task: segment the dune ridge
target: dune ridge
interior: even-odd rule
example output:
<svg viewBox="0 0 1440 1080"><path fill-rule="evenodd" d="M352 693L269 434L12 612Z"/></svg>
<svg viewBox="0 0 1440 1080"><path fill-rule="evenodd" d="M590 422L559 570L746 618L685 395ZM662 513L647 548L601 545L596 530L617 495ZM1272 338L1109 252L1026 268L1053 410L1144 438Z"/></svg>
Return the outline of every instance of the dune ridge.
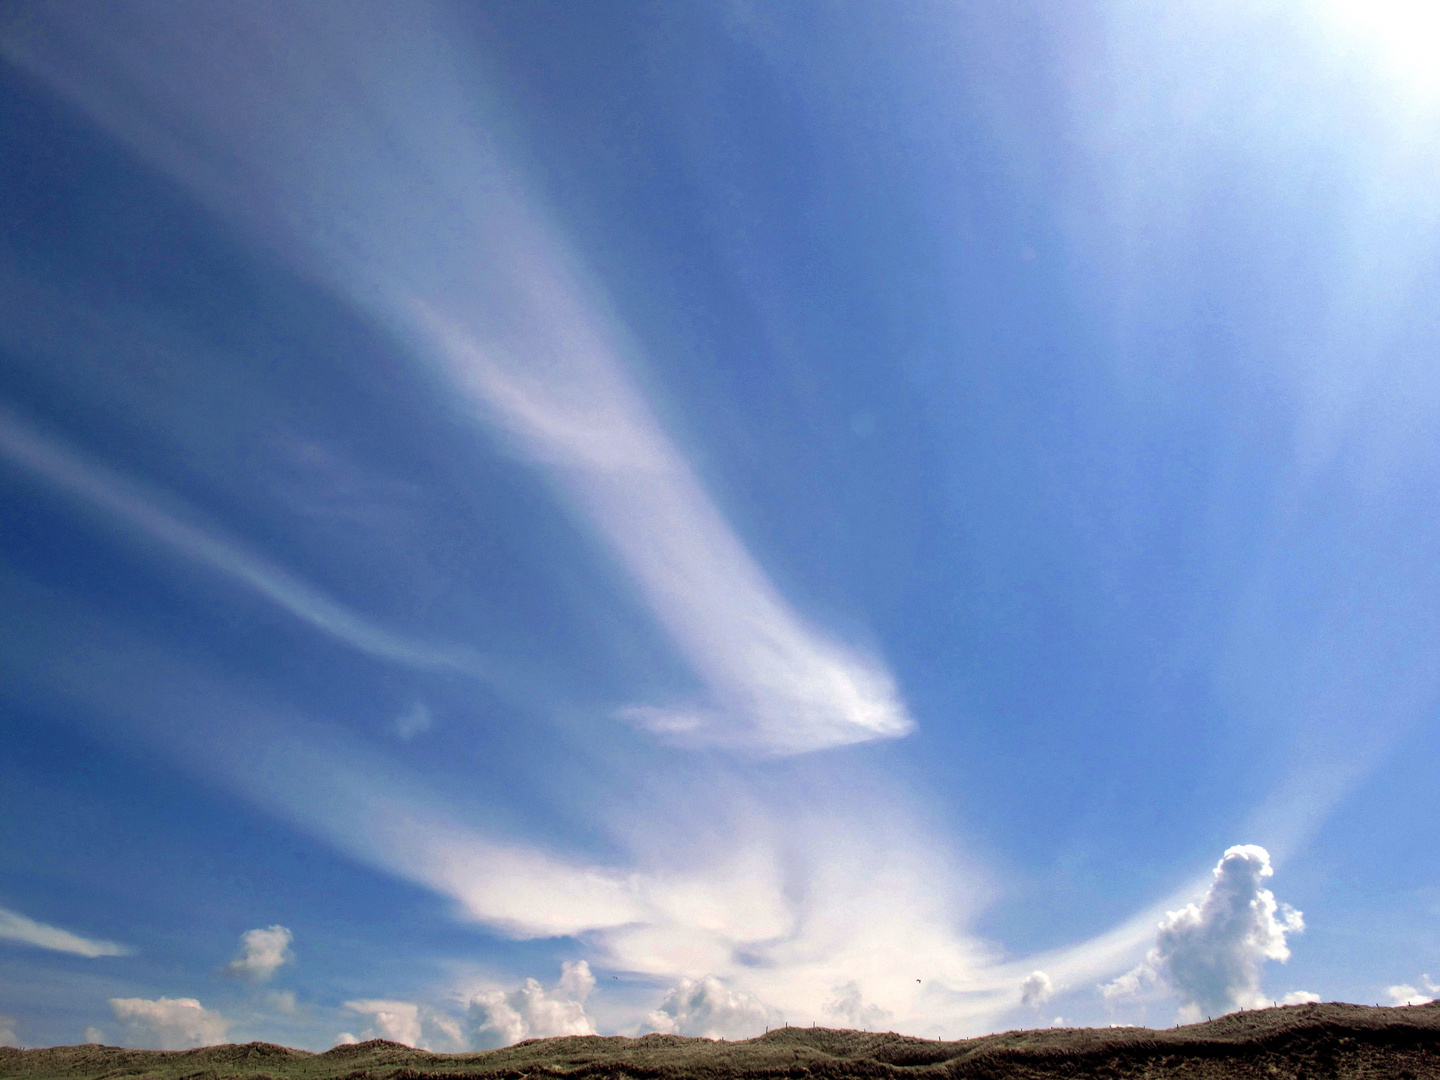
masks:
<svg viewBox="0 0 1440 1080"><path fill-rule="evenodd" d="M460 1054L433 1053L378 1039L317 1053L256 1042L178 1051L133 1050L92 1045L23 1050L0 1047L0 1078L19 1080L466 1080L491 1077L500 1080L603 1077L642 1080L775 1080L922 1077L1035 1080L1078 1077L1129 1078L1200 1078L1241 1077L1268 1080L1379 1077L1401 1080L1440 1079L1440 1004L1380 1007L1340 1004L1310 1004L1234 1013L1208 1022L1165 1029L1135 1027L1019 1030L953 1041L827 1028L782 1027L757 1038L732 1042L654 1034L641 1037L577 1036L530 1040L502 1049Z"/></svg>

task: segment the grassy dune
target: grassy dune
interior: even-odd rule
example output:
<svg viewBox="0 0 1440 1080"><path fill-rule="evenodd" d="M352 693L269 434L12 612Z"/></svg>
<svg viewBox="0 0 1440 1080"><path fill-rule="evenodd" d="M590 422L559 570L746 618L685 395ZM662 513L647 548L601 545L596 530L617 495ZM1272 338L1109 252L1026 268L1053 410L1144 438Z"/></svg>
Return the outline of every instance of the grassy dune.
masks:
<svg viewBox="0 0 1440 1080"><path fill-rule="evenodd" d="M684 1078L896 1078L900 1077L1013 1078L1202 1078L1241 1077L1274 1080L1375 1077L1390 1080L1440 1080L1440 1002L1427 1006L1384 1008L1337 1004L1294 1006L1234 1014L1209 1022L1172 1029L1122 1028L1017 1031L965 1040L943 1041L835 1029L783 1028L751 1040L724 1042L664 1035L631 1038L590 1036L532 1040L499 1050L465 1054L436 1054L378 1040L316 1054L258 1042L170 1052L83 1046L28 1050L0 1048L0 1077L21 1080L400 1080L459 1080L463 1078L631 1077L637 1080L680 1080Z"/></svg>

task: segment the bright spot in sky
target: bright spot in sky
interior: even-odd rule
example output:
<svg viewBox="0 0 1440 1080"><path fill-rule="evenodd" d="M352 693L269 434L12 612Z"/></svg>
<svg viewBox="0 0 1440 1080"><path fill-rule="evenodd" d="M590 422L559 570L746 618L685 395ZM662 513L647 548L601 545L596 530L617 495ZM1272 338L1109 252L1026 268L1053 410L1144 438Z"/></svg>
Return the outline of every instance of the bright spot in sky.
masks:
<svg viewBox="0 0 1440 1080"><path fill-rule="evenodd" d="M1440 4L1432 0L1328 0L1329 11L1341 33L1358 38L1361 45L1376 54L1376 58L1414 88L1433 93L1440 91Z"/></svg>

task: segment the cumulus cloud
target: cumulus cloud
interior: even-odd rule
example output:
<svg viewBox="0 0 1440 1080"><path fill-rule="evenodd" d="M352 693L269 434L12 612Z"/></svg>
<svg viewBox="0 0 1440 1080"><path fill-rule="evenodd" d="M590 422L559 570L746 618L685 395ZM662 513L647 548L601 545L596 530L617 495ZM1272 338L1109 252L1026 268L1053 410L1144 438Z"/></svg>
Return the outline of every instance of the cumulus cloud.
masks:
<svg viewBox="0 0 1440 1080"><path fill-rule="evenodd" d="M1053 996L1054 988L1051 978L1043 971L1037 970L1030 973L1025 979L1021 986L1022 996L1022 1002L1025 1006L1037 1008L1046 1002Z"/></svg>
<svg viewBox="0 0 1440 1080"><path fill-rule="evenodd" d="M261 982L269 979L279 967L294 959L289 947L293 939L292 931L278 924L265 928L250 929L242 934L240 953L227 965L226 972L232 976L254 982Z"/></svg>
<svg viewBox="0 0 1440 1080"><path fill-rule="evenodd" d="M335 1045L354 1045L360 1041L354 1033L342 1032L336 1035L335 1040Z"/></svg>
<svg viewBox="0 0 1440 1080"><path fill-rule="evenodd" d="M1319 994L1303 990L1297 990L1286 993L1279 1001L1284 1005L1293 1005L1317 1003L1322 1000Z"/></svg>
<svg viewBox="0 0 1440 1080"><path fill-rule="evenodd" d="M267 1007L277 1012L293 1016L298 1010L295 993L291 991L273 991L265 995L265 1003Z"/></svg>
<svg viewBox="0 0 1440 1080"><path fill-rule="evenodd" d="M456 1018L424 1004L388 999L364 999L344 1002L347 1009L370 1018L371 1024L358 1037L345 1031L336 1036L338 1045L376 1038L382 1038L413 1047L434 1050L463 1050L469 1048L461 1024Z"/></svg>
<svg viewBox="0 0 1440 1080"><path fill-rule="evenodd" d="M1430 981L1429 974L1420 976L1424 991L1410 984L1400 984L1386 988L1385 993L1391 1004L1397 1006L1426 1004L1437 999L1433 995L1440 994L1440 986Z"/></svg>
<svg viewBox="0 0 1440 1080"><path fill-rule="evenodd" d="M422 1031L418 1005L410 1002L378 999L349 1001L344 1003L346 1008L372 1019L372 1028L365 1033L365 1038L383 1038L413 1047L421 1046Z"/></svg>
<svg viewBox="0 0 1440 1080"><path fill-rule="evenodd" d="M90 958L127 955L130 950L119 944L86 938L62 929L38 922L11 910L0 908L0 940L7 940L55 951L73 954Z"/></svg>
<svg viewBox="0 0 1440 1080"><path fill-rule="evenodd" d="M1268 852L1257 845L1240 845L1228 849L1214 870L1214 881L1198 907L1194 903L1168 915L1158 931L1153 961L1156 968L1186 1004L1213 1016L1242 1007L1262 1007L1266 1000L1260 989L1260 971L1265 960L1286 961L1290 956L1286 935L1304 930L1302 914L1286 905L1278 905L1272 892L1262 885L1273 873Z"/></svg>
<svg viewBox="0 0 1440 1080"><path fill-rule="evenodd" d="M145 1047L166 1050L177 1050L224 1043L231 1022L216 1012L203 1008L197 999L173 999L162 997L155 1000L111 998L109 1003L117 1020L125 1025L127 1042Z"/></svg>
<svg viewBox="0 0 1440 1080"><path fill-rule="evenodd" d="M0 1046L20 1047L20 1043L15 1031L15 1019L8 1016L0 1015Z"/></svg>
<svg viewBox="0 0 1440 1080"><path fill-rule="evenodd" d="M106 1041L104 1033L100 1028L93 1026L88 1026L85 1030L83 1040L85 1044L102 1044Z"/></svg>
<svg viewBox="0 0 1440 1080"><path fill-rule="evenodd" d="M847 1027L869 1030L880 1027L894 1016L891 1012L874 1004L865 1003L859 985L855 980L834 986L834 996L823 1008L826 1014L834 1017Z"/></svg>
<svg viewBox="0 0 1440 1080"><path fill-rule="evenodd" d="M1254 844L1229 847L1213 871L1214 879L1200 903L1169 912L1158 928L1155 945L1141 965L1100 989L1107 1000L1136 992L1146 985L1162 981L1182 999L1182 1014L1195 1019L1202 1015L1219 1015L1241 1008L1262 1007L1269 1002L1260 989L1261 968L1266 960L1286 961L1290 956L1286 935L1304 930L1302 913L1279 903L1262 882L1273 874L1268 851Z"/></svg>
<svg viewBox="0 0 1440 1080"><path fill-rule="evenodd" d="M713 975L697 980L683 979L669 991L658 1009L647 1015L645 1023L649 1028L659 1032L716 1039L740 1039L753 1037L778 1020L778 1016L752 994L731 989ZM854 1000L859 1000L858 989Z"/></svg>
<svg viewBox="0 0 1440 1080"><path fill-rule="evenodd" d="M483 1049L508 1045L529 1038L595 1034L595 1029L585 1010L585 1002L595 985L595 978L584 960L563 963L561 978L556 986L548 990L533 978L527 978L521 986L511 991L493 990L475 994L470 1000L469 1017L476 1046Z"/></svg>

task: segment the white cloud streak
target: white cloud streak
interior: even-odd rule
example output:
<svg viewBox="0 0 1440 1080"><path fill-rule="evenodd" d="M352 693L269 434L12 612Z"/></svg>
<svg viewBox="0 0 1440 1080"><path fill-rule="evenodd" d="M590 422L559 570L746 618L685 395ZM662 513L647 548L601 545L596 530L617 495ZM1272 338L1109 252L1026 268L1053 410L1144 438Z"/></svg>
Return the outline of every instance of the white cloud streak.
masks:
<svg viewBox="0 0 1440 1080"><path fill-rule="evenodd" d="M8 56L66 92L105 124L230 213L244 213L250 224L409 338L461 394L468 407L546 473L565 500L606 546L706 690L701 701L681 706L646 704L624 710L624 717L673 741L740 745L782 755L907 734L914 726L883 663L819 629L787 603L715 504L627 372L633 347L565 246L513 184L474 114L438 9L425 5L351 4L343 20L322 8L220 3L197 9L131 2L103 10L61 3L35 7L0 46ZM415 650L195 531L153 521L181 544L314 622L378 652L412 655ZM230 58L222 71L210 61L217 46Z"/></svg>
<svg viewBox="0 0 1440 1080"><path fill-rule="evenodd" d="M595 978L584 960L564 962L558 985L548 990L531 977L513 991L489 990L474 994L469 1001L469 1022L476 1048L483 1049L505 1046L529 1038L596 1034L595 1027L585 1010L585 1002L595 986Z"/></svg>
<svg viewBox="0 0 1440 1080"><path fill-rule="evenodd" d="M245 550L242 545L185 520L184 511L162 509L160 497L98 463L88 462L56 441L43 435L9 411L0 408L0 457L51 483L59 490L132 530L166 545L171 551L246 586L303 622L368 655L425 669L450 670L484 678L487 670L477 653L463 647L415 641L396 635L337 603L294 576Z"/></svg>
<svg viewBox="0 0 1440 1080"><path fill-rule="evenodd" d="M471 116L436 13L428 4L283 7L225 2L179 10L163 4L119 3L102 8L58 2L28 9L38 33L4 40L3 52L90 111L98 121L399 332L458 391L462 405L541 470L612 555L705 689L697 702L636 704L625 717L677 742L732 744L781 755L906 734L914 725L880 660L834 639L790 606L717 506L629 373L635 350L562 241L514 184ZM623 867L602 866L487 836L435 808L444 800L397 794L412 789L318 754L290 779L269 770L236 782L365 860L452 897L467 916L516 937L574 935L613 967L720 988L788 1009L812 1010L852 982L909 1029L943 1021L951 1034L1023 1003L1025 979L1038 963L1062 986L1106 976L1135 960L1155 933L1152 911L1071 949L1008 963L965 932L966 888L921 827L901 813L868 805L861 821L817 800L816 819L835 809L834 822L788 820L783 841L754 823L735 828L684 864L659 846L639 846ZM680 982L668 1023L683 1025L704 1011L686 1005ZM409 1024L406 1003L388 1002L391 1025ZM211 59L222 41L230 62L217 70ZM304 758L289 738L284 759Z"/></svg>
<svg viewBox="0 0 1440 1080"><path fill-rule="evenodd" d="M179 1050L224 1043L231 1022L218 1013L205 1009L196 998L169 999L163 996L153 1000L137 998L112 998L109 1003L117 1020L126 1026L127 1042L140 1047L167 1050Z"/></svg>
<svg viewBox="0 0 1440 1080"><path fill-rule="evenodd" d="M289 947L294 937L289 929L280 925L273 925L267 928L250 929L241 935L241 951L226 967L226 972L232 976L254 982L262 982L268 980L280 966L293 960L293 954Z"/></svg>
<svg viewBox="0 0 1440 1080"><path fill-rule="evenodd" d="M11 910L0 908L0 940L11 941L44 949L92 958L127 955L132 951L121 944L86 938L66 930L38 922Z"/></svg>

